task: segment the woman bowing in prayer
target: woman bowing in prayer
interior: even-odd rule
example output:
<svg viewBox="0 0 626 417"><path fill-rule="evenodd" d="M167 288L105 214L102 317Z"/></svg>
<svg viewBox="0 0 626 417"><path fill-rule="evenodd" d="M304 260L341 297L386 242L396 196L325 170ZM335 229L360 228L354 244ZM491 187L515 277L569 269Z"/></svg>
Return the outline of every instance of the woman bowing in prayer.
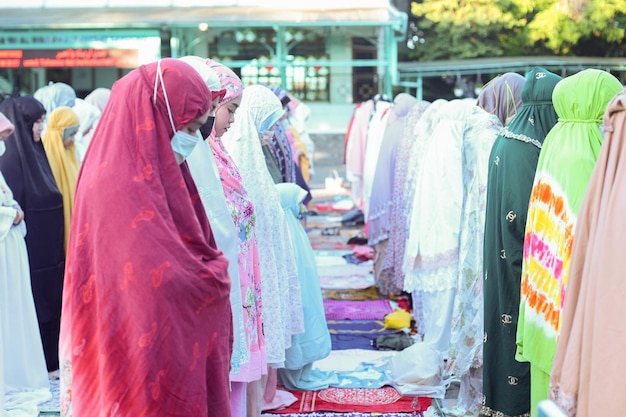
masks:
<svg viewBox="0 0 626 417"><path fill-rule="evenodd" d="M81 164L92 137L97 127L98 122L110 96L111 89L105 88L97 88L86 96L84 100L77 99L73 109L79 116L82 125L89 126L88 120L95 116L95 120L90 124L91 128L81 133L80 130L76 137L77 158ZM86 119L86 123L82 122Z"/></svg>
<svg viewBox="0 0 626 417"><path fill-rule="evenodd" d="M54 373L59 369L58 358L58 343L65 258L63 247L64 231L63 201L52 172L41 139L45 110L42 104L31 96L9 97L0 104L0 111L6 115L15 127L15 132L6 140L6 152L0 159L0 168L14 197L24 212L24 218L28 228L26 239L30 269L32 288L48 371Z"/></svg>
<svg viewBox="0 0 626 417"><path fill-rule="evenodd" d="M75 151L78 163L81 163L87 149L88 143L94 128L101 115L101 111L95 106L82 99L77 98L72 109L76 114L80 122L79 127L74 140Z"/></svg>
<svg viewBox="0 0 626 417"><path fill-rule="evenodd" d="M283 386L291 390L305 390L310 391L323 389L332 384L338 384L338 379L336 374L313 369L313 362L327 358L331 351L331 340L325 316L321 287L315 259L315 255L308 237L299 219L299 215L304 207L304 200L308 192L296 184L285 182L276 185L289 229L290 238L294 251L298 274L302 291L302 300L305 331L292 337L292 345L286 352L285 367L278 370L278 378Z"/></svg>
<svg viewBox="0 0 626 417"><path fill-rule="evenodd" d="M465 119L465 129L463 137L462 156L463 198L459 237L459 253L457 287L453 308L450 345L450 358L446 365L446 372L460 380L458 400L452 407L445 408L443 412L451 416L477 416L482 407L483 317L483 250L487 189L489 155L493 144L502 128L501 121L494 115L486 112L478 106L472 105L472 111Z"/></svg>
<svg viewBox="0 0 626 417"><path fill-rule="evenodd" d="M5 415L4 401L16 416L20 409L25 412L36 408L38 403L51 398L42 343L38 327L31 286L28 258L24 237L26 230L24 219L24 213L14 198L0 171L0 260L0 304L0 415ZM5 141L14 132L14 125L0 112L0 157L5 151Z"/></svg>
<svg viewBox="0 0 626 417"><path fill-rule="evenodd" d="M418 101L415 97L405 93L400 93L394 99L384 132L374 174L372 188L376 190L370 198L368 214L368 228L367 233L369 246L374 248L373 270L377 290L384 295L399 295L403 289L395 286L391 274L383 268L383 261L386 254L391 223L389 214L392 209L392 195L394 191L394 183L393 183L398 146L402 138L406 119L411 109Z"/></svg>
<svg viewBox="0 0 626 417"><path fill-rule="evenodd" d="M527 413L530 408L529 386L530 382L529 365L515 360L515 337L519 304L524 235L529 200L538 159L546 136L558 120L552 101L552 91L562 78L538 66L526 74L526 81L521 92L522 105L518 113L498 136L492 148L489 158L483 261L484 314L483 367L483 414L490 415L496 413L511 416ZM508 384L509 379L516 384Z"/></svg>
<svg viewBox="0 0 626 417"><path fill-rule="evenodd" d="M220 101L212 131L207 140L216 163L229 210L238 234L238 255L239 281L241 288L242 306L245 335L245 346L247 353L247 362L231 368L231 402L233 417L246 415L253 416L260 414L260 408L256 405L262 375L267 374L267 360L265 346L265 337L263 333L261 278L259 252L257 242L256 221L257 217L255 209L244 186L240 171L226 149L221 139L235 121L235 117L242 100L243 87L240 78L229 68L208 58L205 63L209 68L217 73L222 87L225 91L225 95Z"/></svg>
<svg viewBox="0 0 626 417"><path fill-rule="evenodd" d="M197 187L215 236L217 244L229 261L229 275L231 279L231 290L230 297L233 316L233 326L234 334L230 376L231 382L231 411L233 417L246 415L246 383L250 377L257 381L265 371L264 355L261 362L258 342L262 329L257 327L256 304L252 302L255 296L251 278L258 272L258 252L254 251L254 258L249 250L250 238L255 236L253 232L253 224L247 216L254 220L254 213L252 205L241 206L241 199L232 194L222 183L229 174L218 169L217 161L224 158L220 149L214 155L215 149L210 142L215 141L213 126L217 118L214 113L200 129L203 140L194 149L187 160L191 174ZM213 62L194 56L180 58L191 65L202 76L210 90L216 107L224 100L227 89L223 87ZM240 100L241 82L235 92L230 89L230 94L236 94ZM220 112L220 123L223 123L223 112Z"/></svg>
<svg viewBox="0 0 626 417"><path fill-rule="evenodd" d="M623 329L623 297L626 291L623 267L623 242L626 225L623 214L626 207L625 189L626 169L626 90L622 90L608 105L604 114L603 125L604 140L578 215L575 240L573 245L567 294L562 315L562 324L551 372L550 387L550 396L568 416L588 417L593 416L615 416L624 414L623 386L617 383L626 372L626 363L620 359L626 346Z"/></svg>
<svg viewBox="0 0 626 417"><path fill-rule="evenodd" d="M164 59L140 67L116 82L82 166L77 186L68 251L60 346L61 374L61 415L120 416L230 416L228 377L232 342L232 318L229 300L230 282L227 272L227 260L217 248L200 199L184 159L201 139L197 130L207 120L211 105L211 94L202 78L187 63L174 59Z"/></svg>
<svg viewBox="0 0 626 417"><path fill-rule="evenodd" d="M261 147L263 143L269 142L274 134L273 127L285 113L279 99L266 87L258 84L244 88L240 107L237 112L238 117L230 128L222 137L223 143L236 164L241 174L243 184L254 207L256 218L255 228L258 245L261 276L261 289L263 300L263 318L267 357L267 361L275 388L275 369L285 366L285 350L291 346L292 335L304 331L300 284L298 278L294 254L285 217L277 190L266 165Z"/></svg>
<svg viewBox="0 0 626 417"><path fill-rule="evenodd" d="M54 110L48 117L48 125L42 139L48 160L58 187L63 197L64 225L64 250L66 249L69 236L70 222L74 199L74 194L79 168L74 141L75 136L79 128L79 119L76 113L70 108L65 105Z"/></svg>
<svg viewBox="0 0 626 417"><path fill-rule="evenodd" d="M516 360L530 363L530 387L531 413L535 415L538 402L548 398L550 374L561 324L561 310L567 293L572 247L574 240L578 213L602 145L601 122L608 103L623 87L617 78L606 71L595 69L587 69L568 77L559 82L554 89L552 97L558 121L545 138L539 158L530 197L524 238L519 313L516 342Z"/></svg>

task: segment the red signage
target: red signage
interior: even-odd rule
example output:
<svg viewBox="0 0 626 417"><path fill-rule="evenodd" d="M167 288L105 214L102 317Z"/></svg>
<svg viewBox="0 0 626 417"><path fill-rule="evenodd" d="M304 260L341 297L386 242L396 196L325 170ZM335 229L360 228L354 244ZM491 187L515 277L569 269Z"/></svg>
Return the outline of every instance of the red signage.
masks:
<svg viewBox="0 0 626 417"><path fill-rule="evenodd" d="M62 50L0 50L0 68L9 68L56 67L102 67L135 68L139 66L138 53L137 49L84 49L80 48L76 49L69 48Z"/></svg>

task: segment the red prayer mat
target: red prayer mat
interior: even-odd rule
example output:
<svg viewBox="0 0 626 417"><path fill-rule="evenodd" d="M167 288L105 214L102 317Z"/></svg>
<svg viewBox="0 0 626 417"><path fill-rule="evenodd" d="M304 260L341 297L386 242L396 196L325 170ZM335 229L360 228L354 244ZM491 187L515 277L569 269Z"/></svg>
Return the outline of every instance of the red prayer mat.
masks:
<svg viewBox="0 0 626 417"><path fill-rule="evenodd" d="M321 202L317 203L313 203L313 207L317 212L322 213L344 213L353 210L354 206L351 207L347 206L338 205L337 202Z"/></svg>
<svg viewBox="0 0 626 417"><path fill-rule="evenodd" d="M431 404L432 399L425 397L415 397L401 396L393 387L385 386L385 387L372 389L368 388L330 388L318 391L290 391L298 400L290 407L278 410L266 411L264 413L283 414L308 413L320 411L339 412L350 412L385 413L400 412L416 412L425 411Z"/></svg>

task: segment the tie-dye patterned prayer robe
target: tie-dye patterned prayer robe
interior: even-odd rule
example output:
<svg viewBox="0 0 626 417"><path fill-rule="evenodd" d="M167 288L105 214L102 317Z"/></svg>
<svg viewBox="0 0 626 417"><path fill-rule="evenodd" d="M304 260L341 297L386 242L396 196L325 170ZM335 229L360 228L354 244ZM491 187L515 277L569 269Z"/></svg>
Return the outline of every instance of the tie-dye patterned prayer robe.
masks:
<svg viewBox="0 0 626 417"><path fill-rule="evenodd" d="M548 383L561 323L561 313L566 292L577 215L600 150L602 139L599 127L607 104L623 87L612 74L601 70L588 69L566 78L557 84L553 93L553 103L559 118L558 122L546 137L540 156L531 195L525 233L521 288L521 300L517 333L517 359L531 363L531 409L536 410L537 402L548 397Z"/></svg>

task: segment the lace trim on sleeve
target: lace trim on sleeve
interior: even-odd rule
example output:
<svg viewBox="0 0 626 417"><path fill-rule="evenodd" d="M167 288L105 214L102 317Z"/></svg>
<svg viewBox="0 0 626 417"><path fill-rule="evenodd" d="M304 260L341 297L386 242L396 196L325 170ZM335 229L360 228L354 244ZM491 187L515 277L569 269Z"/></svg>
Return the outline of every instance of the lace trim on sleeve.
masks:
<svg viewBox="0 0 626 417"><path fill-rule="evenodd" d="M501 132L500 134L504 137L506 138L518 140L526 143L530 143L540 149L542 148L542 144L537 140L529 137L523 134L517 134L509 131L507 127L505 127Z"/></svg>

